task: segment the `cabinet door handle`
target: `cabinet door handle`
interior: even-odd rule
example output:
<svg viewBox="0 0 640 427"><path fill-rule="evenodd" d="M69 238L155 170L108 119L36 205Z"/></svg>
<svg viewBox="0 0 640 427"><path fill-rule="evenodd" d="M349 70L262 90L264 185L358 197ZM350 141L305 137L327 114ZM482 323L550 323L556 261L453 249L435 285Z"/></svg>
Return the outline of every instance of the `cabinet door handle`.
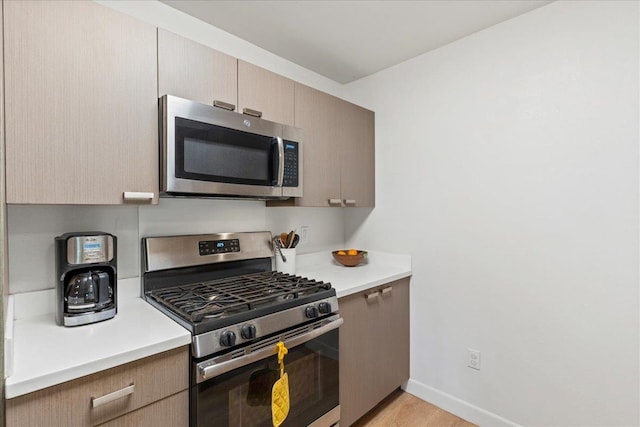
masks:
<svg viewBox="0 0 640 427"><path fill-rule="evenodd" d="M154 196L154 192L124 192L123 197L125 201L149 201L153 200Z"/></svg>
<svg viewBox="0 0 640 427"><path fill-rule="evenodd" d="M257 110L255 110L248 108L243 108L243 114L259 118L263 117L262 116L262 112Z"/></svg>
<svg viewBox="0 0 640 427"><path fill-rule="evenodd" d="M328 204L332 206L336 205L341 206L342 206L342 200L340 199L328 199Z"/></svg>
<svg viewBox="0 0 640 427"><path fill-rule="evenodd" d="M393 288L390 286L388 287L386 287L382 289L382 292L381 290L383 296L387 294L389 294L391 293Z"/></svg>
<svg viewBox="0 0 640 427"><path fill-rule="evenodd" d="M369 302L375 300L380 294L380 292L378 291L376 291L365 295L365 297L368 303Z"/></svg>
<svg viewBox="0 0 640 427"><path fill-rule="evenodd" d="M97 398L91 397L91 403L93 409L106 404L134 393L135 385L136 384L132 384L124 388Z"/></svg>
<svg viewBox="0 0 640 427"><path fill-rule="evenodd" d="M344 199L344 204L347 206L356 206L357 204L356 200L352 199Z"/></svg>
<svg viewBox="0 0 640 427"><path fill-rule="evenodd" d="M231 111L234 111L236 107L234 104L228 103L218 100L214 100L213 102L213 106L216 107Z"/></svg>

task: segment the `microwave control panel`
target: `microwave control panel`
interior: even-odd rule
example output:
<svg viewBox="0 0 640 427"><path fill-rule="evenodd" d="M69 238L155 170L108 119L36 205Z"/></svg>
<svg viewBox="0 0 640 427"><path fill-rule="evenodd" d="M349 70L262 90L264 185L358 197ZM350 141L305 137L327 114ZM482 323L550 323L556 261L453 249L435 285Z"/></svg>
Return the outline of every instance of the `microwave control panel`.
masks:
<svg viewBox="0 0 640 427"><path fill-rule="evenodd" d="M227 240L199 241L199 253L201 256L208 255L224 253L233 252L240 252L240 248L239 239L229 239Z"/></svg>
<svg viewBox="0 0 640 427"><path fill-rule="evenodd" d="M299 157L298 152L298 143L290 141L284 140L284 172L283 187L298 187L298 161Z"/></svg>

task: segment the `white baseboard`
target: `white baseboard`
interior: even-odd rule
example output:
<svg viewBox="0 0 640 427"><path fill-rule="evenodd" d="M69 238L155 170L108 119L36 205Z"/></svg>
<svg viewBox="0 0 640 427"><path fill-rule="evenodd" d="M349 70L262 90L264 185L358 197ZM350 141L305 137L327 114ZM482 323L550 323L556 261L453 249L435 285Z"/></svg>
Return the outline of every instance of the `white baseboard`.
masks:
<svg viewBox="0 0 640 427"><path fill-rule="evenodd" d="M404 387L405 391L413 395L461 418L482 427L521 427L520 425L485 410L453 396L411 379L410 379Z"/></svg>

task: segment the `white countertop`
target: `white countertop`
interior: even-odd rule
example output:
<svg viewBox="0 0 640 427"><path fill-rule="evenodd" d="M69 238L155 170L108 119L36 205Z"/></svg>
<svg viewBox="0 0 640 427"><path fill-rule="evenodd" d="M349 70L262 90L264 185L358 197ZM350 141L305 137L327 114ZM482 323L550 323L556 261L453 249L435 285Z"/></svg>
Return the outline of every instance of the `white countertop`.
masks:
<svg viewBox="0 0 640 427"><path fill-rule="evenodd" d="M139 297L140 278L118 280L118 313L114 318L102 322L70 328L58 326L53 318L55 295L53 289L11 296L10 311L15 313L14 320L9 320L6 325L7 349L5 395L9 399L185 345L191 344L191 337L188 331ZM295 274L331 283L339 298L411 275L411 256L369 252L365 263L355 267L345 267L334 261L330 251L297 255Z"/></svg>
<svg viewBox="0 0 640 427"><path fill-rule="evenodd" d="M296 274L310 278L331 283L336 290L338 298L362 291L389 282L411 276L411 255L393 254L369 251L364 263L354 267L345 267L335 261L330 251L308 254L298 255L296 261Z"/></svg>
<svg viewBox="0 0 640 427"><path fill-rule="evenodd" d="M122 281L118 281L118 312L114 318L98 323L74 327L61 327L56 324L53 312L18 318L13 321L13 350L12 373L5 381L5 394L8 399L25 394L175 348L191 343L191 335L188 331L139 297L140 281L136 278L125 280L133 282L138 291L132 296L120 291L130 286L121 286ZM52 289L50 293L53 302L54 294ZM16 316L21 310L16 307Z"/></svg>

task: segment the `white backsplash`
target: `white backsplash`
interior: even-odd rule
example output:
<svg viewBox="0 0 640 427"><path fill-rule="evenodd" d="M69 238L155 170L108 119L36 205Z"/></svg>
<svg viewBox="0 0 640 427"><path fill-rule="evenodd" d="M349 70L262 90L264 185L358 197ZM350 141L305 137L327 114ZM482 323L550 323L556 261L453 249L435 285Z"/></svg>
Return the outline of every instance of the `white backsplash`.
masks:
<svg viewBox="0 0 640 427"><path fill-rule="evenodd" d="M72 206L8 205L9 273L9 293L13 294L51 289L55 285L54 260L54 238L66 232L85 231L102 231L114 234L118 240L118 279L138 277L140 273L140 238L148 236L267 230L275 234L295 229L301 234L301 226L308 226L308 237L298 245L298 253L307 253L338 248L344 246L344 210L337 208L266 208L264 202L258 201L169 198L162 198L156 206Z"/></svg>
<svg viewBox="0 0 640 427"><path fill-rule="evenodd" d="M161 198L158 206L141 206L139 214L139 227L140 237L225 232L256 231L267 230L265 223L265 203L260 201L174 198Z"/></svg>
<svg viewBox="0 0 640 427"><path fill-rule="evenodd" d="M99 231L107 232L117 236L118 274L120 278L137 276L139 269L138 218L138 208L134 206L43 206L9 205L7 217L8 222L9 264L9 290L10 294L53 288L55 283L54 250L54 238L66 232Z"/></svg>
<svg viewBox="0 0 640 427"><path fill-rule="evenodd" d="M266 226L274 235L293 230L302 236L302 227L307 226L307 238L299 243L297 253L308 253L335 249L344 246L344 227L345 209L336 208L281 207L283 208L267 208Z"/></svg>

